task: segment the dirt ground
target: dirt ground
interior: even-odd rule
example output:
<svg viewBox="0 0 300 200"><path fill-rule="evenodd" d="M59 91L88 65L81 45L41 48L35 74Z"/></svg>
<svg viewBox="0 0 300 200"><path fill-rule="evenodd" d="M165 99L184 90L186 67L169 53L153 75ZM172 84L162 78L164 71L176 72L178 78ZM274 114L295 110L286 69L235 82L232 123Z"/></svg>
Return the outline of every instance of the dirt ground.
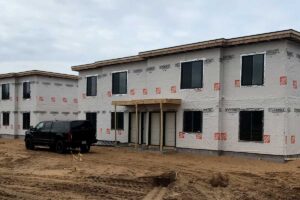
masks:
<svg viewBox="0 0 300 200"><path fill-rule="evenodd" d="M228 157L202 156L204 155L174 153L162 154L155 152L137 151L130 148L92 147L91 153L81 155L77 153L62 155L54 153L46 149L40 149L33 151L25 150L23 140L8 140L0 139L0 199L121 199L219 199L289 199L293 200L300 199L300 160L287 162L283 164L264 161ZM165 187L160 184L164 183L168 184L169 179L161 180L158 176L165 173L169 173L173 181L176 175L176 180ZM224 183L217 187L212 187L218 185L218 175ZM213 176L216 180L211 180Z"/></svg>

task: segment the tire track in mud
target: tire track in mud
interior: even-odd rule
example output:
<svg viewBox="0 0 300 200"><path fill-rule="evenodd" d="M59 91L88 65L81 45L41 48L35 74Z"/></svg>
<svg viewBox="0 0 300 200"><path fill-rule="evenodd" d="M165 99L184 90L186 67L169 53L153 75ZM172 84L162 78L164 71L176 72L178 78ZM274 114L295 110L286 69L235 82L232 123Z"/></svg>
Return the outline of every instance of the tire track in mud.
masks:
<svg viewBox="0 0 300 200"><path fill-rule="evenodd" d="M150 183L145 180L101 177L62 177L56 177L40 176L24 174L0 174L0 195L6 197L6 199L20 199L24 197L27 199L40 199L40 195L48 191L52 191L49 193L60 193L59 199L66 199L70 197L70 193L74 193L78 196L82 196L83 198L94 199L100 198L111 199L142 199L153 187L151 181ZM57 196L53 195L51 199Z"/></svg>

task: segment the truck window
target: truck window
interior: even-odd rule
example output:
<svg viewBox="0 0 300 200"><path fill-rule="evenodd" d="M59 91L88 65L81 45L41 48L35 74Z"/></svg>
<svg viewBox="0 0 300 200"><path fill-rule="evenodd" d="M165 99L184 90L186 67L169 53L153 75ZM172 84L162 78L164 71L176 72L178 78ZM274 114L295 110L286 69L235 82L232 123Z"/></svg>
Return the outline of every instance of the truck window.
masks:
<svg viewBox="0 0 300 200"><path fill-rule="evenodd" d="M92 127L91 123L87 121L73 121L72 123L71 121L71 126L72 130L84 130L91 129Z"/></svg>
<svg viewBox="0 0 300 200"><path fill-rule="evenodd" d="M54 122L53 125L51 133L52 132L68 132L69 127L67 122Z"/></svg>

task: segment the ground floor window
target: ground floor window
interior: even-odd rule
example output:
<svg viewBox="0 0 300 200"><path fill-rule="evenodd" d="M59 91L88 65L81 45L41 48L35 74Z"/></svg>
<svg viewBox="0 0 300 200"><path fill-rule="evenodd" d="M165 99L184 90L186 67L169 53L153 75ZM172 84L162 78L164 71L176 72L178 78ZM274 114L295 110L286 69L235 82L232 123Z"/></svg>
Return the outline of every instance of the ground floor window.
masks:
<svg viewBox="0 0 300 200"><path fill-rule="evenodd" d="M116 112L116 121L117 119L116 124L117 130L124 130L124 113L122 112ZM111 115L111 129L115 129L115 112L112 112Z"/></svg>
<svg viewBox="0 0 300 200"><path fill-rule="evenodd" d="M262 111L240 111L240 115L239 116L240 120L239 131L239 139L245 141L262 141L263 139L263 126L264 112Z"/></svg>
<svg viewBox="0 0 300 200"><path fill-rule="evenodd" d="M3 122L3 126L8 126L9 124L9 112L3 112L3 118L2 116Z"/></svg>
<svg viewBox="0 0 300 200"><path fill-rule="evenodd" d="M195 132L193 133L199 132L197 133L202 133L202 121L203 115L202 111L184 111L184 117L183 131L186 132Z"/></svg>
<svg viewBox="0 0 300 200"><path fill-rule="evenodd" d="M96 112L92 112L90 113L86 113L86 120L90 121L90 122L95 130L97 127L97 113Z"/></svg>
<svg viewBox="0 0 300 200"><path fill-rule="evenodd" d="M30 127L30 113L23 113L23 128L24 130L28 130Z"/></svg>

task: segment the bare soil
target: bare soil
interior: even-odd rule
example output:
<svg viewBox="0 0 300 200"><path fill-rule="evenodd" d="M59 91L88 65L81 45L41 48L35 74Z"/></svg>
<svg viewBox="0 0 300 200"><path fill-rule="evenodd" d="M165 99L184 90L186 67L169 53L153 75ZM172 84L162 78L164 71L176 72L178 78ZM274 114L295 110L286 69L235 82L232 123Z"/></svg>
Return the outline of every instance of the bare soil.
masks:
<svg viewBox="0 0 300 200"><path fill-rule="evenodd" d="M287 199L295 200L300 199L300 160L284 163L278 163L240 158L207 156L192 154L181 154L177 153L161 154L157 152L136 151L130 148L92 147L91 153L81 155L77 153L62 155L54 153L46 149L40 149L33 151L25 150L23 140L8 140L0 139L0 199L111 199L201 199L250 199Z"/></svg>

